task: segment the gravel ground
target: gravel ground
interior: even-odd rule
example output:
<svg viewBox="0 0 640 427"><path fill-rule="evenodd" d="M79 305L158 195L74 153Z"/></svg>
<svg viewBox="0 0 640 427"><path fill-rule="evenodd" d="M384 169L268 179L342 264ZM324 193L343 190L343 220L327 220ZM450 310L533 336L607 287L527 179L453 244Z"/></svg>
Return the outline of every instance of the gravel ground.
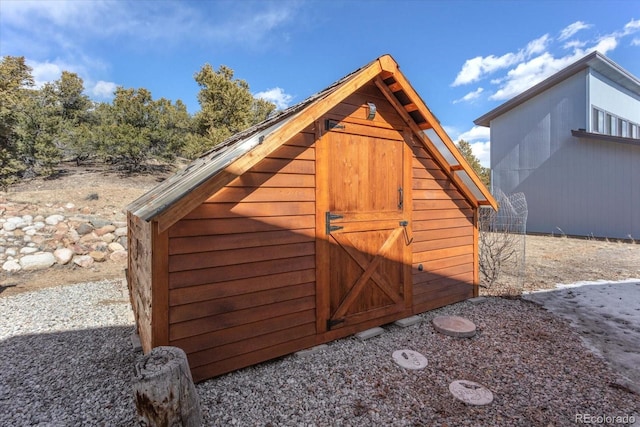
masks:
<svg viewBox="0 0 640 427"><path fill-rule="evenodd" d="M206 425L465 425L552 426L574 425L578 414L640 418L640 398L622 385L621 378L582 345L578 335L563 321L531 303L516 299L491 298L481 303L464 302L423 314L424 323L403 329L389 324L384 335L363 342L353 337L335 341L313 355L301 356L291 355L197 384ZM135 425L131 383L136 354L131 347L132 320L126 289L120 280L51 288L0 299L0 425ZM487 406L468 406L454 399L448 392L448 384L458 378L482 383L494 393L494 402ZM436 333L428 321L441 314L461 315L475 322L479 333L473 338L453 338ZM408 370L398 367L390 356L397 349L412 349L426 355L429 365L422 370Z"/></svg>
<svg viewBox="0 0 640 427"><path fill-rule="evenodd" d="M126 289L121 281L101 282L50 288L0 299L0 426L25 426L29 425L58 426L96 425L113 426L132 425L135 416L130 384L136 355L132 349L130 336L133 330L132 316Z"/></svg>

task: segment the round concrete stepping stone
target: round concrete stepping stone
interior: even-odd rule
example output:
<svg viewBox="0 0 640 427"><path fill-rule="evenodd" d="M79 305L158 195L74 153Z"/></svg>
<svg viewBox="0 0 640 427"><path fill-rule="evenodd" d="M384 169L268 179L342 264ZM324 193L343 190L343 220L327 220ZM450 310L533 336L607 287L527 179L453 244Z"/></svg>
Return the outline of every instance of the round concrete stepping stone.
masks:
<svg viewBox="0 0 640 427"><path fill-rule="evenodd" d="M393 352L392 356L395 362L399 365L407 369L422 369L427 366L427 359L421 354L412 350L405 349L399 350Z"/></svg>
<svg viewBox="0 0 640 427"><path fill-rule="evenodd" d="M461 337L471 337L475 335L476 331L476 327L474 323L465 318L457 316L439 316L432 319L432 324L437 331L448 336Z"/></svg>
<svg viewBox="0 0 640 427"><path fill-rule="evenodd" d="M455 397L465 403L473 405L486 405L492 403L493 399L493 393L481 384L475 382L464 380L455 380L449 386L449 390Z"/></svg>

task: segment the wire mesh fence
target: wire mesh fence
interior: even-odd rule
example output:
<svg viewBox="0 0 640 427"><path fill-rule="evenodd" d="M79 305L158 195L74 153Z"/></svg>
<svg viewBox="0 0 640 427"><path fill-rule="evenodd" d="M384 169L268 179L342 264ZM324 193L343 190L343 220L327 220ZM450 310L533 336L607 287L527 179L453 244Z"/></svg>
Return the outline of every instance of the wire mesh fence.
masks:
<svg viewBox="0 0 640 427"><path fill-rule="evenodd" d="M492 294L521 294L524 285L526 250L526 224L528 212L526 199L524 193L515 193L507 196L499 189L494 192L494 196L499 206L497 212L490 208L481 208L479 215L479 263L481 280L479 284Z"/></svg>

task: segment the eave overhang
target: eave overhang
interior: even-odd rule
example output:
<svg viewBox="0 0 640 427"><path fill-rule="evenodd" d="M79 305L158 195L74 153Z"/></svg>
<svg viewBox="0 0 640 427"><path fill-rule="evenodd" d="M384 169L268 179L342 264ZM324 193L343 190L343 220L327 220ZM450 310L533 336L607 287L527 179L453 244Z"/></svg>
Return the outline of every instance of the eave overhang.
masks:
<svg viewBox="0 0 640 427"><path fill-rule="evenodd" d="M640 139L608 135L604 134L588 132L585 130L579 129L577 130L571 130L572 136L580 138L594 139L595 140L633 145L640 146Z"/></svg>

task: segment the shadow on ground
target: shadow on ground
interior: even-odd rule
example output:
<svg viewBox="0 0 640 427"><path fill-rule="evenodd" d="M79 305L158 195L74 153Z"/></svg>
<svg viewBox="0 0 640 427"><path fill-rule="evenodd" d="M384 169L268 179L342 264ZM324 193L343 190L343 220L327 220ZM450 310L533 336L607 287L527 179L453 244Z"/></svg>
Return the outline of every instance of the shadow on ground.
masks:
<svg viewBox="0 0 640 427"><path fill-rule="evenodd" d="M134 425L135 410L131 389L131 382L135 360L138 354L132 350L131 339L132 327L122 326L39 334L19 335L2 341L0 347L0 425Z"/></svg>

